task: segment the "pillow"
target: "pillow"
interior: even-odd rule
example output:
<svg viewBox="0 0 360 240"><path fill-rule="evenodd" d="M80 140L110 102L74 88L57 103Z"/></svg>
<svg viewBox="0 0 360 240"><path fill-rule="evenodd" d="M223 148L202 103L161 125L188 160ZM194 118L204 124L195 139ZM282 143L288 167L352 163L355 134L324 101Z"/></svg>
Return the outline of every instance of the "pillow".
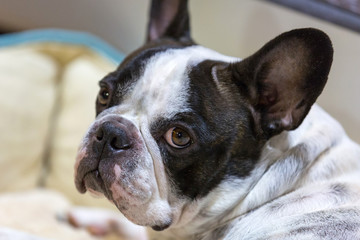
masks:
<svg viewBox="0 0 360 240"><path fill-rule="evenodd" d="M60 220L71 207L70 203L60 194L56 192L47 190L30 190L21 192L3 193L0 197L0 208L1 212L0 217L0 239L14 239L12 238L6 238L6 233L16 234L18 235L11 235L12 237L17 236L17 239L31 239L28 234L34 236L33 240L46 239L58 240L69 239L94 240L100 240L102 239L91 236L85 229L75 229L64 220Z"/></svg>
<svg viewBox="0 0 360 240"><path fill-rule="evenodd" d="M32 48L22 46L16 47L0 48L0 114L1 118L0 125L0 168L2 172L0 176L0 191L21 190L35 187L38 183L42 169L43 158L46 152L48 146L50 126L51 126L50 120L54 111L55 95L55 84L57 80L57 66L52 58Z"/></svg>
<svg viewBox="0 0 360 240"><path fill-rule="evenodd" d="M88 194L84 195L79 194L75 188L74 181L74 163L78 147L82 139L91 123L95 118L95 99L99 89L98 82L109 72L115 69L115 65L89 51L84 51L81 55L74 59L65 66L62 73L61 85L62 93L59 102L59 110L54 130L52 149L49 161L50 167L48 175L46 179L46 186L52 188L59 190L63 193L76 204L82 205L111 206L107 201L100 201L92 197Z"/></svg>
<svg viewBox="0 0 360 240"><path fill-rule="evenodd" d="M77 192L73 181L74 173L73 168L78 146L88 127L95 117L95 99L98 89L98 81L109 72L115 69L118 64L123 58L122 54L98 38L88 34L73 31L53 30L38 30L0 36L0 113L2 117L0 124L0 166L3 172L0 176L0 191L13 191L33 188L41 186L51 188L61 192L74 203L83 205L110 206L107 200L101 201L94 199L88 195L82 195Z"/></svg>

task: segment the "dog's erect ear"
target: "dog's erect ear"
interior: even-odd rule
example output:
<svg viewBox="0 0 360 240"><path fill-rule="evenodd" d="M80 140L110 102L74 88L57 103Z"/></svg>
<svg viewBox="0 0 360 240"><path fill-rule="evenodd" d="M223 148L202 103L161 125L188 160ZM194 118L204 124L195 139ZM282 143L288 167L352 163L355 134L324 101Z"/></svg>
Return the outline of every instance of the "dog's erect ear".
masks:
<svg viewBox="0 0 360 240"><path fill-rule="evenodd" d="M292 130L299 126L322 91L327 80L331 65L333 54L333 50L331 42L327 35L319 30L309 28L307 29L299 29L287 32L277 37L268 43L253 55L240 62L233 63L222 69L221 72L227 71L227 75L239 88L243 96L246 96L254 113L255 121L262 132L268 138L279 133L284 130Z"/></svg>
<svg viewBox="0 0 360 240"><path fill-rule="evenodd" d="M152 0L150 12L150 18L148 26L147 42L155 40L162 38L171 38L180 41L186 41L190 40L190 28L189 23L188 4L188 0Z"/></svg>

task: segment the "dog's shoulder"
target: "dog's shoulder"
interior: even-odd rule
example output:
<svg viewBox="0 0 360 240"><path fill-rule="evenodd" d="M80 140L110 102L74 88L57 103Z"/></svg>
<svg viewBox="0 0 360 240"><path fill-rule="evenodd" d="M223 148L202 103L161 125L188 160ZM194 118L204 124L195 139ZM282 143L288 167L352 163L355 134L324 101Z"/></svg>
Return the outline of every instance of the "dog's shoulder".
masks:
<svg viewBox="0 0 360 240"><path fill-rule="evenodd" d="M270 222L270 215L251 219L250 216L232 223L232 227L220 230L215 235L215 236L220 238L214 238L214 234L206 239L224 239L228 240L237 239L255 240L264 239L275 239L280 240L284 239L289 240L309 239L316 240L327 240L342 239L347 240L360 239L360 207L348 207L346 208L340 208L329 210L323 210L294 215L275 218L271 218ZM219 237L219 232L223 236Z"/></svg>
<svg viewBox="0 0 360 240"><path fill-rule="evenodd" d="M323 240L344 239L360 239L360 189L358 184L339 180L335 180L331 182L322 182L297 189L256 208L238 217L235 217L226 224L219 226L203 235L199 239L205 240L216 239L223 239L227 240L240 239L252 240L267 239L275 239L279 240L284 239L319 239Z"/></svg>
<svg viewBox="0 0 360 240"><path fill-rule="evenodd" d="M250 187L249 192L229 216L227 223L204 235L201 239L360 239L360 147L349 139L341 125L316 104L296 131L285 132L269 140L264 148L261 161L253 173L252 182L256 183ZM238 181L245 185L246 181Z"/></svg>

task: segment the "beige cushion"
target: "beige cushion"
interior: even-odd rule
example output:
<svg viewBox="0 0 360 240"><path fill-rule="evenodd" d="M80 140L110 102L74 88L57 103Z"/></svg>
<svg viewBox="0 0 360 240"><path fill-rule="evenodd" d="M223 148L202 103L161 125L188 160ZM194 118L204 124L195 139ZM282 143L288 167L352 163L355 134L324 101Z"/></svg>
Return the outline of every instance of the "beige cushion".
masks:
<svg viewBox="0 0 360 240"><path fill-rule="evenodd" d="M116 65L100 56L93 53L94 52L84 50L81 55L78 56L65 66L62 73L61 84L62 94L60 99L58 115L54 130L54 135L50 160L50 171L46 180L46 186L52 188L59 190L63 193L76 204L82 205L111 206L107 200L100 200L92 197L88 194L84 195L79 194L75 188L74 181L74 166L77 149L88 127L95 118L95 99L99 89L98 83L106 74L115 69Z"/></svg>
<svg viewBox="0 0 360 240"><path fill-rule="evenodd" d="M55 192L46 190L33 190L29 191L26 191L10 193L3 193L0 197L0 226L12 229L16 229L29 234L47 239L58 240L92 240L101 239L90 236L90 234L83 229L76 229L63 220L60 219L65 219L64 215L70 208L70 203L61 195Z"/></svg>
<svg viewBox="0 0 360 240"><path fill-rule="evenodd" d="M0 48L0 161L1 172L0 177L0 226L13 228L42 237L54 239L94 239L84 231L75 230L67 225L56 221L55 212L64 212L70 204L113 207L106 199L101 200L92 198L89 194L82 195L76 191L74 183L74 166L77 148L89 125L95 118L95 98L99 89L98 81L109 72L114 70L117 65L90 49L79 45L52 43L37 43ZM61 192L64 197L54 192L47 193L41 192L3 193L5 192L33 189L42 186Z"/></svg>
<svg viewBox="0 0 360 240"><path fill-rule="evenodd" d="M56 63L48 56L32 48L20 46L21 47L0 48L0 114L1 118L0 125L0 191L20 190L32 188L36 186L39 180L41 174L42 160L48 145L50 124L55 98L55 84L58 71Z"/></svg>
<svg viewBox="0 0 360 240"><path fill-rule="evenodd" d="M73 168L78 146L89 125L95 118L95 100L98 90L98 81L109 72L115 69L116 64L106 58L83 46L77 45L54 43L36 43L4 48L0 49L0 144L0 168L2 172L0 176L0 191L14 191L34 188L38 186L45 186L60 191L74 203L84 205L111 206L107 200L100 200L92 198L88 194L82 195L76 191L73 178L74 174Z"/></svg>

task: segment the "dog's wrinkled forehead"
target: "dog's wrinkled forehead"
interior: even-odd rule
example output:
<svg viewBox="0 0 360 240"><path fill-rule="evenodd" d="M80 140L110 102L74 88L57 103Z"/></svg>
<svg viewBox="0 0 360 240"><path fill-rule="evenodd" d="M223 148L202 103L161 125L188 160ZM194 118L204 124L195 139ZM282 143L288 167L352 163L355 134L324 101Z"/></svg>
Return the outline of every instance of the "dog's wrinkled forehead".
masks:
<svg viewBox="0 0 360 240"><path fill-rule="evenodd" d="M116 112L120 114L129 113L134 116L146 116L151 119L161 116L163 118L170 118L180 112L187 112L191 111L188 104L190 79L189 74L198 64L206 60L216 60L229 61L233 59L219 54L209 49L199 46L190 46L182 48L171 48L164 50L150 49L128 60L126 64L122 64L117 71L105 78L100 85L105 84L110 84L113 89L112 94L112 99L108 110L104 114L108 112Z"/></svg>
<svg viewBox="0 0 360 240"><path fill-rule="evenodd" d="M189 80L187 75L187 71L191 66L191 57L183 52L184 50L174 49L161 52L156 54L147 60L143 67L143 73L135 81L133 87L124 100L123 104L125 105L129 104L133 109L139 113L145 114L150 117L154 117L158 115L170 117L180 111L187 111L187 104Z"/></svg>

